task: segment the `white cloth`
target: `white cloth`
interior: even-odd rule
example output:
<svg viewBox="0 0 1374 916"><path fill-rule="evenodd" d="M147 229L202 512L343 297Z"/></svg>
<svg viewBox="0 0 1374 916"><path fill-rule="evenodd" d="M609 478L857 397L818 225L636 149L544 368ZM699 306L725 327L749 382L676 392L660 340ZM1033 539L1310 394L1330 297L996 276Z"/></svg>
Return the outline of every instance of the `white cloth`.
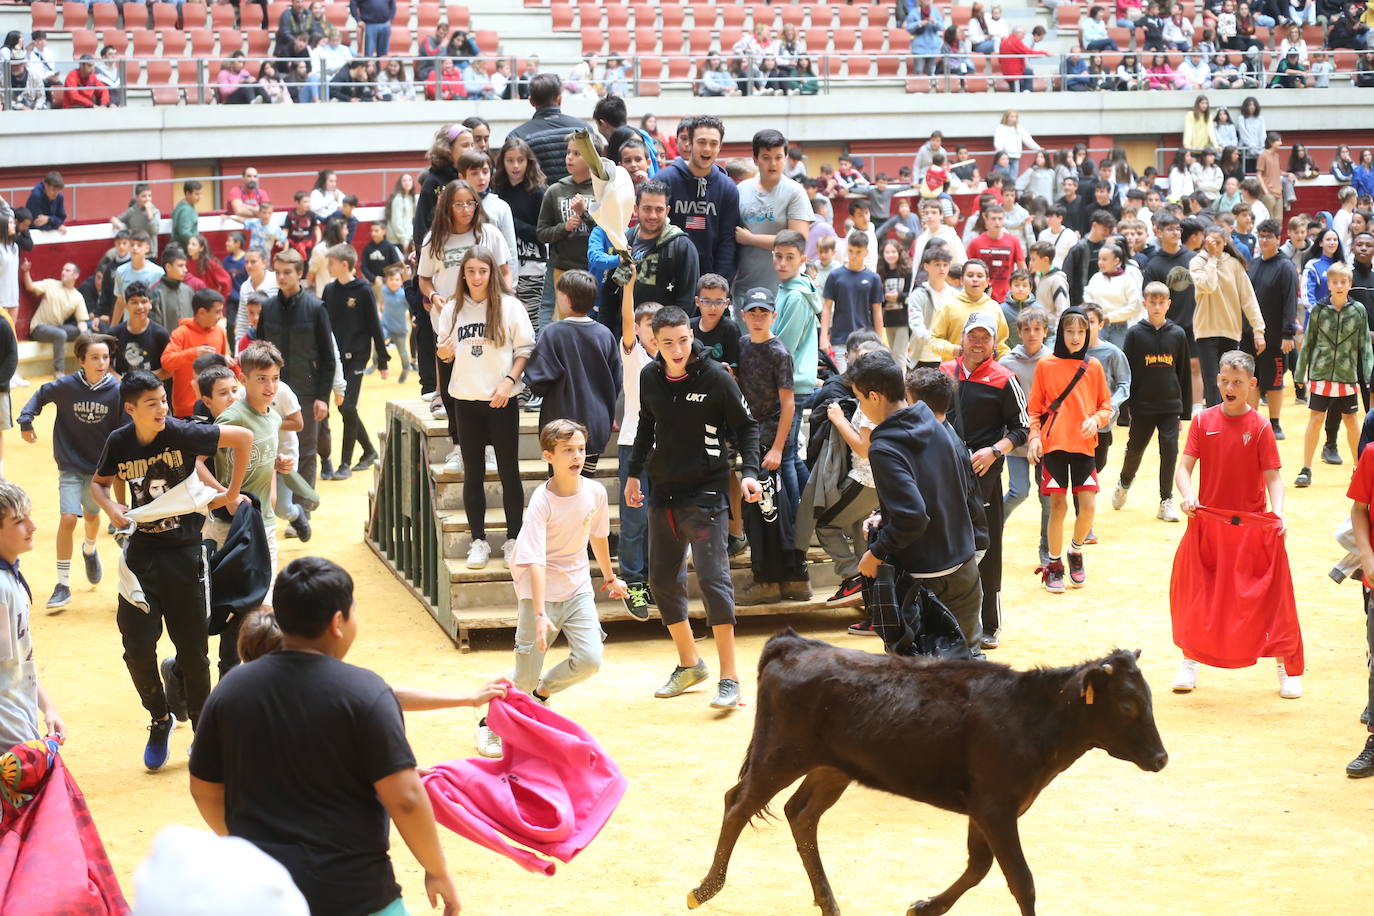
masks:
<svg viewBox="0 0 1374 916"><path fill-rule="evenodd" d="M302 409L298 398L289 386L284 382L279 382L278 391L272 403L273 409L285 420ZM278 437L278 451L279 457L287 457L297 461L299 456L298 438L296 432L281 430Z"/></svg>
<svg viewBox="0 0 1374 916"><path fill-rule="evenodd" d="M559 496L551 492L547 482L539 486L531 497L511 561L511 567L517 598L531 600L530 566L545 566L545 602L561 602L592 589L587 549L590 537L607 537L609 533L608 495L600 482L578 477L578 493L571 496Z"/></svg>
<svg viewBox="0 0 1374 916"><path fill-rule="evenodd" d="M238 916L249 912L255 916L309 916L309 907L284 866L248 841L238 837L223 837L175 824L160 831L147 858L135 871L136 902L132 916Z"/></svg>
<svg viewBox="0 0 1374 916"><path fill-rule="evenodd" d="M501 230L486 222L479 241L471 231L452 234L443 241L441 255L436 258L431 252L432 233L427 233L421 246L419 262L419 276L428 278L438 294L451 301L455 295L460 274L460 262L468 249L478 244L488 247L493 253L498 264L510 263L510 256ZM430 317L437 333L440 327L440 310L430 309Z"/></svg>
<svg viewBox="0 0 1374 916"><path fill-rule="evenodd" d="M510 373L515 358L531 356L534 346L534 334L527 310L519 299L508 295L502 299L502 317L505 333L505 344L499 347L492 344L486 324L486 303L465 299L461 309L456 309L451 302L443 308L437 333L437 345L442 348L446 344L454 348L454 366L449 386L449 394L457 400L488 401L504 377ZM525 387L520 381L511 392L512 397Z"/></svg>
<svg viewBox="0 0 1374 916"><path fill-rule="evenodd" d="M127 510L124 514L130 519L141 524L195 512L208 515L208 504L219 496L219 491L203 482L197 473L192 473L179 484L153 500L141 506Z"/></svg>

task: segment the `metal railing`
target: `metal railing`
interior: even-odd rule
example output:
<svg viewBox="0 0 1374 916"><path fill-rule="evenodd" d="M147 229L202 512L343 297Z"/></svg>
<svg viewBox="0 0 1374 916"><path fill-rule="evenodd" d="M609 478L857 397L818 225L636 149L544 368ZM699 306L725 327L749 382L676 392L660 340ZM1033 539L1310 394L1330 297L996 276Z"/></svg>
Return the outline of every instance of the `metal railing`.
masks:
<svg viewBox="0 0 1374 916"><path fill-rule="evenodd" d="M1081 91L1143 91L1150 88L1151 75L1145 67L1152 53L1126 51L1017 56L991 55L915 57L908 52L851 50L806 55L812 72L758 70L728 73L727 95L826 94L848 87L898 87L921 92ZM127 105L131 94L149 95L162 104L225 103L217 75L233 58L137 57L113 61L118 80L107 90ZM400 60L407 75L418 66L427 73L439 66L433 57L352 58L369 65L368 76L357 82L336 82L337 73L311 72L305 79L288 78L292 59L265 57L241 58L253 80L240 84L256 97L261 64L270 63L279 68L282 88L296 104L346 99L362 93L390 102L391 85L376 78L390 60ZM707 60L731 61L724 55L675 54L625 57L622 72L585 77L596 86L628 96L657 95L669 89L712 95L704 89ZM1161 77L1178 83L1165 91L1205 91L1212 88L1269 88L1280 74L1276 52L1264 51L1257 69L1233 62L1235 87L1191 86L1176 73ZM477 58L484 70L496 60L506 64L511 75L469 95L466 91L440 94L448 98L477 99L518 98L520 84L532 74L519 74L519 57ZM1374 82L1374 68L1357 72L1355 65L1362 51L1326 51L1337 70L1325 77L1330 86L1354 85L1358 76ZM25 88L13 86L10 68L2 68L3 106L17 108ZM571 58L564 60L540 59L542 70L568 75L585 61ZM1103 62L1102 72L1065 73L1068 58ZM60 85L46 88L45 100L52 107L60 107L65 93L77 91ZM427 98L425 81L409 78L403 97ZM1127 54L1135 54L1142 67L1133 74L1119 74L1117 64ZM1023 60L1029 71L1011 77L1003 72L1006 61ZM130 70L144 77L142 82L129 82ZM457 73L447 84L455 87L464 82Z"/></svg>

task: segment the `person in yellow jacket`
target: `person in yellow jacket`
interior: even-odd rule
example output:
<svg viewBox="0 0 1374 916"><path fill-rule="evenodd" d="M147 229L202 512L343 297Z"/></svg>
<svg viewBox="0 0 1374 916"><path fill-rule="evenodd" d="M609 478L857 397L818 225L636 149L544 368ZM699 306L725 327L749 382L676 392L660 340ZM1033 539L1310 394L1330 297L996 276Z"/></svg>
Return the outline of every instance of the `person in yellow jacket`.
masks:
<svg viewBox="0 0 1374 916"><path fill-rule="evenodd" d="M1191 109L1185 116L1181 144L1183 149L1195 152L1206 150L1220 150L1222 146L1217 137L1211 117L1210 103L1206 95L1198 95Z"/></svg>
<svg viewBox="0 0 1374 916"><path fill-rule="evenodd" d="M997 329L995 358L999 360L1008 353L1008 327L1000 305L987 294L989 275L987 266L981 259L968 259L963 265L962 290L951 302L939 308L931 324L928 348L938 354L941 360L953 359L961 355L963 330L970 315L976 312L983 312L996 317Z"/></svg>
<svg viewBox="0 0 1374 916"><path fill-rule="evenodd" d="M1242 314L1252 329L1255 353L1263 353L1265 323L1252 285L1246 271L1246 261L1231 242L1225 229L1218 225L1206 229L1202 250L1189 263L1189 271L1194 284L1196 304L1193 326L1206 406L1220 404L1220 392L1216 382L1221 354L1239 348L1242 331Z"/></svg>

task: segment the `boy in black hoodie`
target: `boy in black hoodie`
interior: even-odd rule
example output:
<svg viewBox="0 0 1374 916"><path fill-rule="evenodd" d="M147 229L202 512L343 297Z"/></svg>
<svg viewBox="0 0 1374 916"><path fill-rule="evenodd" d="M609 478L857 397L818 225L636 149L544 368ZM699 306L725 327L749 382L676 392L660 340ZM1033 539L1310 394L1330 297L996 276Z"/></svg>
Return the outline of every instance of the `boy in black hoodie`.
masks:
<svg viewBox="0 0 1374 916"><path fill-rule="evenodd" d="M339 463L331 479L348 479L353 471L367 470L377 460L377 453L359 416L357 407L364 372L375 350L376 363L382 380L388 377L388 360L387 349L371 284L356 275L357 252L350 244L342 243L329 248L326 253L326 266L332 280L324 289L323 300L342 364L346 390L339 408L343 421L343 438ZM358 464L350 467L355 441L363 450ZM328 460L328 454L321 454L322 460Z"/></svg>
<svg viewBox="0 0 1374 916"><path fill-rule="evenodd" d="M635 307L648 302L679 307L691 317L697 314L694 297L700 271L697 252L688 236L669 220L669 189L663 182L651 178L636 189L636 205L637 225L627 231L626 236L635 273L630 275L630 267L624 265L608 273L603 288L599 312L600 321L615 334L621 328L620 309L623 285L633 282Z"/></svg>
<svg viewBox="0 0 1374 916"><path fill-rule="evenodd" d="M955 615L973 658L982 656L982 590L976 558L975 530L964 469L969 459L925 403L908 406L902 370L888 351L880 350L860 356L847 370L850 385L864 415L874 424L868 456L880 507L881 524L859 564L859 573L873 579L881 562L890 563L905 575L918 579Z"/></svg>
<svg viewBox="0 0 1374 916"><path fill-rule="evenodd" d="M651 325L660 353L640 374L640 418L624 491L625 503L635 508L645 503L639 480L647 466L651 486L648 530L650 587L679 655L679 663L666 684L654 693L659 698L675 697L710 676L696 649L687 615L687 549L691 550L707 614L717 645L721 677L712 708L735 709L741 700L734 651L734 596L727 549L729 466L723 440L732 440L740 454L743 497L752 503L760 498L758 425L746 407L739 388L722 364L708 358L702 346L693 340L687 314L677 307L665 307L654 315Z"/></svg>
<svg viewBox="0 0 1374 916"><path fill-rule="evenodd" d="M570 419L586 427L585 456L581 474L593 478L600 458L610 440L616 403L621 389L621 355L614 336L609 330L589 317L598 297L596 279L585 270L569 270L556 282L556 303L559 319L542 330L523 376L532 393L542 399L539 424L542 429L553 420Z"/></svg>
<svg viewBox="0 0 1374 916"><path fill-rule="evenodd" d="M1156 518L1168 522L1180 522L1180 516L1173 502L1173 481L1178 452L1178 439L1181 423L1190 419L1192 400L1190 354L1186 331L1166 317L1171 305L1170 290L1166 284L1157 281L1147 284L1144 291L1145 318L1128 329L1123 348L1132 375L1128 404L1130 422L1126 453L1119 482L1112 496L1113 510L1122 509L1146 448L1153 435L1158 431L1160 501Z"/></svg>

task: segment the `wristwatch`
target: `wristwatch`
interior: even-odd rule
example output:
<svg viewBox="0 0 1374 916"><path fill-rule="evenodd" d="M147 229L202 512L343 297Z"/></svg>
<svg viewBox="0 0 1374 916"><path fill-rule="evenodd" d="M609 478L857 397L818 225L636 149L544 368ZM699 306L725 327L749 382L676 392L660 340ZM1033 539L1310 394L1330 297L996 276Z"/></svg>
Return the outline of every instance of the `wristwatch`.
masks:
<svg viewBox="0 0 1374 916"><path fill-rule="evenodd" d="M1004 457L1004 453L1000 450L996 442L991 448L997 458Z"/></svg>

